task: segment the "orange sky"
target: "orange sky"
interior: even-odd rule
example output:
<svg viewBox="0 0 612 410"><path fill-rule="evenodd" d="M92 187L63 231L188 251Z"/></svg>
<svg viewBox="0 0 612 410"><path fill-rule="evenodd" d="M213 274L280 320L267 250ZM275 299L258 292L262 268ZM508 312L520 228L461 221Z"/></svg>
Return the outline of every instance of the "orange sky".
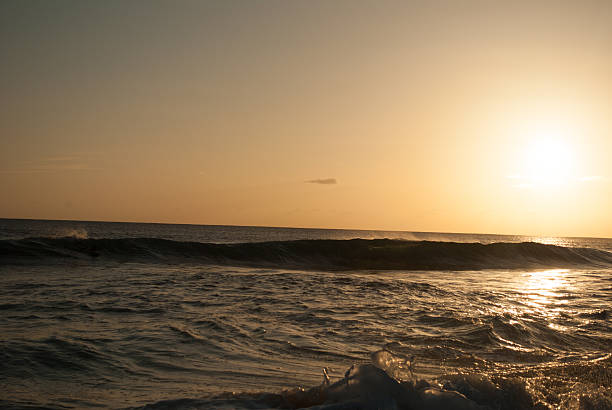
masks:
<svg viewBox="0 0 612 410"><path fill-rule="evenodd" d="M126 2L0 2L0 86L3 102L0 117L0 217L315 227L612 237L612 1L506 1L396 1Z"/></svg>

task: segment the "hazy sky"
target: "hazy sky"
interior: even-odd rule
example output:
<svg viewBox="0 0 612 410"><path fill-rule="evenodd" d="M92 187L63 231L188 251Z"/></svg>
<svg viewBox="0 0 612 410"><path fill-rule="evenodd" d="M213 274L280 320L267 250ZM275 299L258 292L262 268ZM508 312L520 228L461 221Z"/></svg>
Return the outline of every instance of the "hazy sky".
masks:
<svg viewBox="0 0 612 410"><path fill-rule="evenodd" d="M606 1L209 1L52 1L0 0L0 217L351 228L612 237L612 1Z"/></svg>

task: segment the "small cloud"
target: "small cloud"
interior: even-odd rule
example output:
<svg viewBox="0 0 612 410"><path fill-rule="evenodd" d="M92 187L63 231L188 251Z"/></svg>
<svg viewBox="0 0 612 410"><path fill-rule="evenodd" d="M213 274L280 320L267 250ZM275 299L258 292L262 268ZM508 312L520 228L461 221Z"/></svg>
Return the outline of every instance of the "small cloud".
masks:
<svg viewBox="0 0 612 410"><path fill-rule="evenodd" d="M328 185L337 184L337 180L334 178L326 178L324 179L319 179L309 180L305 182L307 183L320 184L324 185Z"/></svg>

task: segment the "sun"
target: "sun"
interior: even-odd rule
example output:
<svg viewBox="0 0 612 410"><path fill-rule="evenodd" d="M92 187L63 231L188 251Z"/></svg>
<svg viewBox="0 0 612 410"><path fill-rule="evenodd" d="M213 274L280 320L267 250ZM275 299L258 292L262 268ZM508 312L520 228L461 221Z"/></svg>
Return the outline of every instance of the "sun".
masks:
<svg viewBox="0 0 612 410"><path fill-rule="evenodd" d="M564 187L577 180L577 150L573 143L577 141L575 128L569 126L560 122L549 121L547 122L534 122L520 130L515 130L515 138L517 151L513 166L514 172L509 178L514 179L518 188L549 188Z"/></svg>
<svg viewBox="0 0 612 410"><path fill-rule="evenodd" d="M524 155L524 177L529 184L540 186L562 185L567 183L573 178L574 164L575 161L572 148L569 142L558 136L539 136L530 140L527 144Z"/></svg>

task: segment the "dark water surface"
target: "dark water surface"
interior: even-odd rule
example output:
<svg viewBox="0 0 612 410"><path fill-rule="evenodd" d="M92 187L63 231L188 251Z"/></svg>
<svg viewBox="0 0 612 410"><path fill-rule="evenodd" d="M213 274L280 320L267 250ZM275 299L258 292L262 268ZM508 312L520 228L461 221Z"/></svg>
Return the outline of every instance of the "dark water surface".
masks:
<svg viewBox="0 0 612 410"><path fill-rule="evenodd" d="M612 409L612 269L608 262L612 241L603 239L502 237L491 235L434 234L400 232L301 230L269 228L0 220L0 407L39 406L54 408L135 407L149 405L154 408L293 408L300 407L353 408ZM407 263L428 258L452 265L464 261L461 269L389 269L349 268L331 264L332 269L296 268L295 240L334 239L327 254L308 241L298 259L327 258L356 243L362 258L380 255ZM235 264L235 256L213 259L188 243L228 243L281 241L264 249L255 262L251 253ZM405 239L425 248L418 253L411 253L394 241L349 242L356 237ZM522 244L526 240L553 245ZM495 244L494 249L472 243ZM497 260L495 268L482 265ZM479 264L470 269L465 260ZM267 257L269 267L259 267Z"/></svg>

